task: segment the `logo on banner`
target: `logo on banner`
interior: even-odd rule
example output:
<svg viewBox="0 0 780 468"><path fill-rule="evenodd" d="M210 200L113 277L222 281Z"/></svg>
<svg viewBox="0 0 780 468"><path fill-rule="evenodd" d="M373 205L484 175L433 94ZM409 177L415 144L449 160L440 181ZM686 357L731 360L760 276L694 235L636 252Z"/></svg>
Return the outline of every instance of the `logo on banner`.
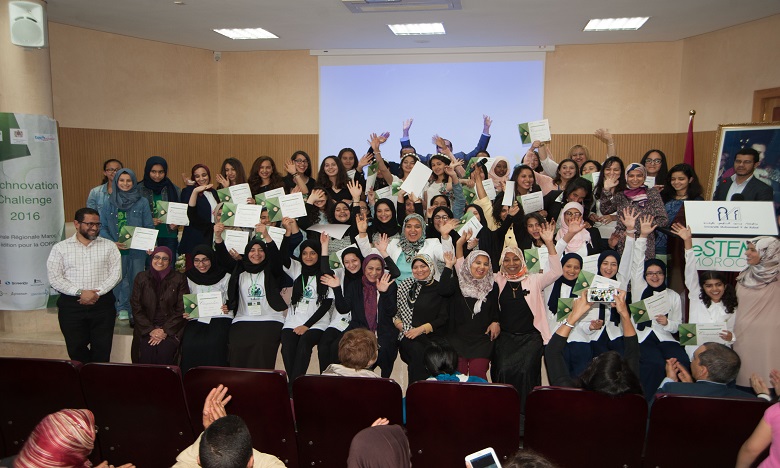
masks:
<svg viewBox="0 0 780 468"><path fill-rule="evenodd" d="M38 135L34 135L34 140L37 142L52 142L56 141L56 136L52 134L42 134Z"/></svg>
<svg viewBox="0 0 780 468"><path fill-rule="evenodd" d="M28 140L25 129L13 128L10 131L11 140L11 144L27 144Z"/></svg>
<svg viewBox="0 0 780 468"><path fill-rule="evenodd" d="M693 238L693 250L695 254L696 264L698 270L732 271L738 272L744 270L747 266L747 262L745 252L747 248L747 239L721 238Z"/></svg>
<svg viewBox="0 0 780 468"><path fill-rule="evenodd" d="M731 210L725 207L719 207L717 211L718 215L718 221L741 221L741 217L740 210L738 207Z"/></svg>

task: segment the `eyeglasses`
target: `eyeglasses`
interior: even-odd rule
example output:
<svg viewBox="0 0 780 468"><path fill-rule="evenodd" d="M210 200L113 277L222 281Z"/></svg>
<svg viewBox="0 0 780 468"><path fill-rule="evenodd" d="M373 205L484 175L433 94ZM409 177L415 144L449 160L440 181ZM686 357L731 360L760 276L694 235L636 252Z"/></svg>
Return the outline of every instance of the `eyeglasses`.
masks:
<svg viewBox="0 0 780 468"><path fill-rule="evenodd" d="M438 215L433 218L436 221L446 221L450 219L449 216L445 215Z"/></svg>
<svg viewBox="0 0 780 468"><path fill-rule="evenodd" d="M80 222L78 223L87 226L89 229L94 228L100 228L102 225L102 223L98 222L97 223L89 222Z"/></svg>
<svg viewBox="0 0 780 468"><path fill-rule="evenodd" d="M650 271L646 272L646 276L665 276L665 274L664 273L660 271L656 272L648 272Z"/></svg>
<svg viewBox="0 0 780 468"><path fill-rule="evenodd" d="M649 159L649 158L645 160L645 164L660 164L662 163L662 159Z"/></svg>
<svg viewBox="0 0 780 468"><path fill-rule="evenodd" d="M309 162L305 159L297 159L293 160L294 163L303 164Z"/></svg>
<svg viewBox="0 0 780 468"><path fill-rule="evenodd" d="M166 256L165 256L156 255L152 257L153 260L158 261L165 263L171 262L170 261L170 259Z"/></svg>
<svg viewBox="0 0 780 468"><path fill-rule="evenodd" d="M204 264L211 263L211 260L207 258L201 260L199 259L194 259L193 262L195 264Z"/></svg>
<svg viewBox="0 0 780 468"><path fill-rule="evenodd" d="M107 169L105 169L104 172L112 173L116 173L117 171L121 170L121 168L117 169L111 168Z"/></svg>

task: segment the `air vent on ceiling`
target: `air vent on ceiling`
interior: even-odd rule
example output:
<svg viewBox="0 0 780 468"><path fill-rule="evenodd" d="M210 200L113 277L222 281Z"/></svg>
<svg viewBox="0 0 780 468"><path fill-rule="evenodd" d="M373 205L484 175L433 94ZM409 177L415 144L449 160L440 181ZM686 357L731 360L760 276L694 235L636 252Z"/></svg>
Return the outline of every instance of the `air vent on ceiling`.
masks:
<svg viewBox="0 0 780 468"><path fill-rule="evenodd" d="M342 3L353 13L399 12L418 11L462 10L461 0L342 0Z"/></svg>

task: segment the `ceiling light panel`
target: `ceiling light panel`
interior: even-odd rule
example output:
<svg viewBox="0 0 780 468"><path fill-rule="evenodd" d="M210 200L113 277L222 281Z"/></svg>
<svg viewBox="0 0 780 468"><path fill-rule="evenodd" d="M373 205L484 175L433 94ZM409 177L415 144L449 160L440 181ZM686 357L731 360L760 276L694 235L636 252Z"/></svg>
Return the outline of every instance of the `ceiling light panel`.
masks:
<svg viewBox="0 0 780 468"><path fill-rule="evenodd" d="M637 30L645 24L649 17L635 17L633 18L617 18L595 19L591 19L585 27L583 31L607 31L630 30Z"/></svg>
<svg viewBox="0 0 780 468"><path fill-rule="evenodd" d="M446 33L442 23L422 23L420 24L392 24L388 26L395 35L442 35Z"/></svg>
<svg viewBox="0 0 780 468"><path fill-rule="evenodd" d="M214 29L213 31L234 40L264 39L274 39L279 37L272 33L261 28L250 28L248 29Z"/></svg>

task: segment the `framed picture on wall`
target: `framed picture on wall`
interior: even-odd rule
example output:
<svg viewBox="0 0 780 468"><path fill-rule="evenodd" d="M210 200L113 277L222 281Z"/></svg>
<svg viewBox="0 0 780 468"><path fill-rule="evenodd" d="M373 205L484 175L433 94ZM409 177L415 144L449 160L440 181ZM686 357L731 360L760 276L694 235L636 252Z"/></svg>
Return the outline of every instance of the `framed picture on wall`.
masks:
<svg viewBox="0 0 780 468"><path fill-rule="evenodd" d="M772 187L774 195L775 211L780 210L780 122L729 124L720 125L716 134L715 147L710 172L710 186L706 188L711 200L718 184L734 175L734 162L736 153L743 148L752 148L759 152L760 161L754 173L754 177Z"/></svg>

